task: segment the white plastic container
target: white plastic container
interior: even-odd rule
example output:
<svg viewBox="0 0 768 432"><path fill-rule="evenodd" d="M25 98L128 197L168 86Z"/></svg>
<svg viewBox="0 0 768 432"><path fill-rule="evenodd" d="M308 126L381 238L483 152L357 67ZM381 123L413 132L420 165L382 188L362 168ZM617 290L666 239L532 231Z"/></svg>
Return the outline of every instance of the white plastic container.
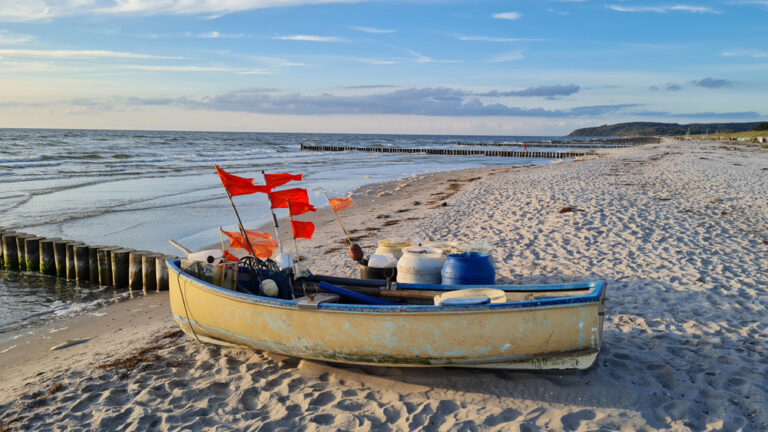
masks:
<svg viewBox="0 0 768 432"><path fill-rule="evenodd" d="M393 254L387 252L382 254L373 254L369 259L368 266L374 268L393 268L397 266L398 261Z"/></svg>
<svg viewBox="0 0 768 432"><path fill-rule="evenodd" d="M441 284L441 270L445 259L441 250L433 248L417 246L412 246L402 249L402 256L399 260L397 266L397 282L402 283L429 284Z"/></svg>
<svg viewBox="0 0 768 432"><path fill-rule="evenodd" d="M187 259L191 261L198 261L206 263L213 263L217 260L223 259L223 251L220 249L214 249L210 250L206 250L188 254Z"/></svg>
<svg viewBox="0 0 768 432"><path fill-rule="evenodd" d="M381 255L385 253L391 253L395 259L399 260L402 255L402 249L410 246L413 244L412 239L406 238L392 238L378 241L378 246L374 254Z"/></svg>
<svg viewBox="0 0 768 432"><path fill-rule="evenodd" d="M423 246L428 247L439 249L446 255L457 252L457 251L461 250L464 245L458 241L427 241L422 243Z"/></svg>

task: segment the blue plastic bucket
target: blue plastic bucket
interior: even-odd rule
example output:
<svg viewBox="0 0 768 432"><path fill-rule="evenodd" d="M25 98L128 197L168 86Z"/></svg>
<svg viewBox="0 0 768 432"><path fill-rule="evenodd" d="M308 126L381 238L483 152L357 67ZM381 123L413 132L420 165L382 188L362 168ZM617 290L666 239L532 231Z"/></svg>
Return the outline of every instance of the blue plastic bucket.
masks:
<svg viewBox="0 0 768 432"><path fill-rule="evenodd" d="M480 252L464 252L466 253L451 254L447 256L441 271L442 281L443 285L495 285L495 271L489 254Z"/></svg>

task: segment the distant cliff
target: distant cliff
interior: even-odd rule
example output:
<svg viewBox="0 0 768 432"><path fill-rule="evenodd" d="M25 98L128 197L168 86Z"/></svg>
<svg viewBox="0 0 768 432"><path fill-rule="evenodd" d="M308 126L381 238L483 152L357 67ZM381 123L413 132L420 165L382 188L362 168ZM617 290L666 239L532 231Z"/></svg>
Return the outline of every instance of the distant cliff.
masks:
<svg viewBox="0 0 768 432"><path fill-rule="evenodd" d="M576 129L567 136L594 137L617 136L663 136L693 134L742 132L751 130L762 122L736 123L698 123L688 124L666 123L642 122L631 122L611 125L604 125L596 127Z"/></svg>

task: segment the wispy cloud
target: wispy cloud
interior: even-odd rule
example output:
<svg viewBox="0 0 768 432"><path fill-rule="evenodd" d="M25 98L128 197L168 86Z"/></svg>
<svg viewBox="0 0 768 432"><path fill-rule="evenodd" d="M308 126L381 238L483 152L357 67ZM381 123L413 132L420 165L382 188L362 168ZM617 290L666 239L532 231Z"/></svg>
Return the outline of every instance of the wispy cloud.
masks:
<svg viewBox="0 0 768 432"><path fill-rule="evenodd" d="M0 30L0 44L7 45L14 44L18 44L25 43L31 41L36 38L34 36L30 35L15 33L10 32L6 30Z"/></svg>
<svg viewBox="0 0 768 432"><path fill-rule="evenodd" d="M25 58L67 59L72 58L110 58L133 59L181 59L181 57L175 57L163 56L103 50L35 50L13 49L0 49L0 56L6 57Z"/></svg>
<svg viewBox="0 0 768 432"><path fill-rule="evenodd" d="M566 11L558 10L550 8L547 8L547 11L554 14L565 16L570 14L570 12Z"/></svg>
<svg viewBox="0 0 768 432"><path fill-rule="evenodd" d="M460 35L453 35L456 39L464 41L474 41L497 42L504 43L527 42L532 42L545 41L548 39L526 38L512 38L496 37L482 36Z"/></svg>
<svg viewBox="0 0 768 432"><path fill-rule="evenodd" d="M394 85L378 84L373 84L371 85L363 85L345 86L340 88L345 89L372 89L391 88L398 87Z"/></svg>
<svg viewBox="0 0 768 432"><path fill-rule="evenodd" d="M728 57L741 57L762 58L768 58L768 52L759 51L753 50L736 50L732 51L724 52L720 55Z"/></svg>
<svg viewBox="0 0 768 432"><path fill-rule="evenodd" d="M360 26L354 26L350 28L352 28L356 30L368 33L377 34L384 34L393 33L397 32L397 30L391 29L382 29L370 27Z"/></svg>
<svg viewBox="0 0 768 432"><path fill-rule="evenodd" d="M513 20L517 20L521 18L522 16L520 13L516 12L503 12L501 13L496 13L492 14L492 17L498 19Z"/></svg>
<svg viewBox="0 0 768 432"><path fill-rule="evenodd" d="M473 92L449 88L408 88L385 93L351 96L341 96L324 93L319 95L285 94L276 94L258 89L242 89L219 95L196 100L188 98L164 99L146 99L134 98L118 101L135 105L163 104L181 106L186 108L195 109L273 114L313 115L356 114L450 116L505 116L563 118L596 116L624 111L639 106L635 104L600 105L580 106L563 109L530 108L513 106L497 103L485 103L479 100ZM91 104L96 105L109 106L111 102L93 100ZM80 101L79 105L89 105Z"/></svg>
<svg viewBox="0 0 768 432"><path fill-rule="evenodd" d="M221 33L217 31L213 31L204 33L197 34L193 34L188 32L184 35L188 37L193 37L207 39L230 38L243 38L247 35L241 33L239 34L231 34Z"/></svg>
<svg viewBox="0 0 768 432"><path fill-rule="evenodd" d="M678 12L698 13L701 14L706 13L717 14L721 13L709 7L703 6L675 5L643 6L632 6L610 5L606 5L606 7L612 10L620 12L653 12L657 13Z"/></svg>
<svg viewBox="0 0 768 432"><path fill-rule="evenodd" d="M570 85L559 85L545 86L531 87L521 90L502 91L496 90L477 94L480 96L505 97L506 96L529 97L545 97L568 96L577 92L580 91L580 86L572 84Z"/></svg>
<svg viewBox="0 0 768 432"><path fill-rule="evenodd" d="M327 42L334 43L347 42L347 40L345 39L333 36L327 36L305 35L287 35L285 36L279 36L273 37L273 39L280 40L298 41L319 42Z"/></svg>
<svg viewBox="0 0 768 432"><path fill-rule="evenodd" d="M735 82L724 79L717 79L708 77L701 79L697 80L693 80L691 83L696 86L712 89L724 88L734 86Z"/></svg>
<svg viewBox="0 0 768 432"><path fill-rule="evenodd" d="M207 15L211 20L226 14L248 10L309 5L340 3L355 3L361 0L229 0L225 1L217 0L61 0L10 1L0 1L0 21L22 22L27 21L47 21L60 17L79 15L92 15L97 14L120 15Z"/></svg>
<svg viewBox="0 0 768 432"><path fill-rule="evenodd" d="M148 65L119 65L117 69L124 69L139 70L157 72L228 72L240 74L253 75L251 74L265 75L275 73L267 69L253 69L241 68L219 67L196 66Z"/></svg>
<svg viewBox="0 0 768 432"><path fill-rule="evenodd" d="M498 55L487 60L487 62L492 63L498 63L514 61L520 60L524 58L524 57L521 51L513 51L502 54Z"/></svg>

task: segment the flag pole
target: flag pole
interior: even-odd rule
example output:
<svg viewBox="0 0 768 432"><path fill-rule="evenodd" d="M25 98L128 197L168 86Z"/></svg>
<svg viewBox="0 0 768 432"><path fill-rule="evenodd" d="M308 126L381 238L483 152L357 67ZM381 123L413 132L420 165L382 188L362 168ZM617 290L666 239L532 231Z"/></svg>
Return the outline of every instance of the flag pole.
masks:
<svg viewBox="0 0 768 432"><path fill-rule="evenodd" d="M283 253L283 249L279 234L279 227L277 219L273 208L271 199L268 193L268 198L274 229L275 229L276 239L278 243L278 247L282 256ZM264 179L265 185L269 186L268 185L265 170L261 170Z"/></svg>
<svg viewBox="0 0 768 432"><path fill-rule="evenodd" d="M327 192L324 192L324 194L329 203L332 210L336 218L350 245L350 246L353 244L338 214L331 203L330 199L327 194Z"/></svg>
<svg viewBox="0 0 768 432"><path fill-rule="evenodd" d="M247 235L247 233L244 228L240 217L235 205L229 192L225 186L225 191L235 213L238 223L239 228L250 250L251 256L256 257L252 247L250 240Z"/></svg>
<svg viewBox="0 0 768 432"><path fill-rule="evenodd" d="M298 244L295 236L293 233L293 223L292 214L290 208L290 201L286 201L286 203L288 207L289 214L289 218L291 225L291 230L296 256L296 260L298 266L299 261L299 257Z"/></svg>

